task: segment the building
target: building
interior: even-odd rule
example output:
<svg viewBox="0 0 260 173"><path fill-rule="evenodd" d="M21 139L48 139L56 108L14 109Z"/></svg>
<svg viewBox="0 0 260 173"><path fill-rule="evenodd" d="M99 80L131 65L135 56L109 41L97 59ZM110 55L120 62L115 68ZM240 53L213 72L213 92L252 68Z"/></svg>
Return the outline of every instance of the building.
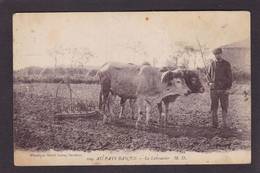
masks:
<svg viewBox="0 0 260 173"><path fill-rule="evenodd" d="M248 39L237 42L236 42L222 46L219 47L222 48L223 52L223 55L224 59L225 59L231 63L232 68L237 69L235 70L242 71L248 73L250 73L251 69L251 60L250 45L250 41L251 40Z"/></svg>

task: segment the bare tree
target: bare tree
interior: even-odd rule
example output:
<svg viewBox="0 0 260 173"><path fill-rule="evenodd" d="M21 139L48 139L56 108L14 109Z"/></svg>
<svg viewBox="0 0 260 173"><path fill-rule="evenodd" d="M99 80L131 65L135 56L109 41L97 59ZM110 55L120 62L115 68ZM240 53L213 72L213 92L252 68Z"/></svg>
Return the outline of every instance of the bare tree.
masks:
<svg viewBox="0 0 260 173"><path fill-rule="evenodd" d="M194 61L193 62L194 68L196 68L196 56L197 58L196 54L197 50L192 46L189 45L185 46L184 47L184 51L187 56L185 60L184 59L186 68L189 66L190 62Z"/></svg>
<svg viewBox="0 0 260 173"><path fill-rule="evenodd" d="M87 48L69 48L67 49L66 50L67 56L69 56L71 60L70 66L75 68L82 67L80 68L85 68L89 60L90 59L94 57L93 53Z"/></svg>
<svg viewBox="0 0 260 173"><path fill-rule="evenodd" d="M74 68L82 68L82 69L86 67L89 60L90 59L94 57L94 55L89 49L85 47L81 48L70 48L62 47L58 47L49 51L49 55L54 58L54 70L56 74L56 70L58 63L58 59L64 58L68 58L70 61L70 70L72 70ZM70 72L67 72L68 74L69 76Z"/></svg>
<svg viewBox="0 0 260 173"><path fill-rule="evenodd" d="M58 61L59 57L65 56L64 55L64 51L60 48L54 48L50 50L49 49L48 53L54 60L54 74L55 78L57 74L56 68L57 70Z"/></svg>

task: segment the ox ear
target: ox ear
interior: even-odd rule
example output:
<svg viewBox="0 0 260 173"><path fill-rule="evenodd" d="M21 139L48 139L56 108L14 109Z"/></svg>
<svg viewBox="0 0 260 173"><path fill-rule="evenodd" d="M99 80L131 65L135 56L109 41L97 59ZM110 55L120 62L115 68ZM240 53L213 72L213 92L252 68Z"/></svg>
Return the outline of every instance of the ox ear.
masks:
<svg viewBox="0 0 260 173"><path fill-rule="evenodd" d="M161 82L163 83L167 83L172 80L174 76L174 72L170 71L167 71L163 73L161 77Z"/></svg>
<svg viewBox="0 0 260 173"><path fill-rule="evenodd" d="M160 67L160 72L164 73L165 72L169 70L167 67L162 67L161 69Z"/></svg>

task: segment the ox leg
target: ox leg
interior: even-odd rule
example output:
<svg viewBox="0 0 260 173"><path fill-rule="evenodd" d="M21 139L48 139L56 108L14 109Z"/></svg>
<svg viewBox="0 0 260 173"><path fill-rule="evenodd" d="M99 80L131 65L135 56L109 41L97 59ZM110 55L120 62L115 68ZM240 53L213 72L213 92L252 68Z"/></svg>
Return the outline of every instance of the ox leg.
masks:
<svg viewBox="0 0 260 173"><path fill-rule="evenodd" d="M125 108L125 103L127 99L125 98L121 98L120 103L121 109L120 110L119 119L121 119L123 117L123 113Z"/></svg>
<svg viewBox="0 0 260 173"><path fill-rule="evenodd" d="M136 101L136 99L129 99L129 101L131 112L131 117L129 118L134 119L134 105Z"/></svg>
<svg viewBox="0 0 260 173"><path fill-rule="evenodd" d="M111 117L111 118L115 118L116 117L113 111L115 99L116 99L116 96L112 94L109 95L108 104L108 110Z"/></svg>
<svg viewBox="0 0 260 173"><path fill-rule="evenodd" d="M144 113L140 110L138 110L138 117L136 123L136 125L135 125L137 129L139 128L140 124L143 114Z"/></svg>
<svg viewBox="0 0 260 173"><path fill-rule="evenodd" d="M151 110L152 106L148 103L146 103L146 122L145 122L147 127L149 127L150 123L151 114Z"/></svg>
<svg viewBox="0 0 260 173"><path fill-rule="evenodd" d="M159 117L158 122L159 125L162 125L162 102L158 103L157 105L159 113Z"/></svg>
<svg viewBox="0 0 260 173"><path fill-rule="evenodd" d="M99 99L99 110L102 111L103 111L103 94L102 90L100 90Z"/></svg>
<svg viewBox="0 0 260 173"><path fill-rule="evenodd" d="M138 117L136 123L136 125L135 125L138 130L143 114L143 111L142 111L144 107L144 100L141 98L139 98L138 101Z"/></svg>
<svg viewBox="0 0 260 173"><path fill-rule="evenodd" d="M106 109L109 108L108 98L109 94L110 93L103 93L102 105L103 117L103 121L104 125L106 122L107 124L108 118L107 114Z"/></svg>
<svg viewBox="0 0 260 173"><path fill-rule="evenodd" d="M164 102L165 108L165 113L164 126L167 127L168 123L168 118L169 106L169 102Z"/></svg>

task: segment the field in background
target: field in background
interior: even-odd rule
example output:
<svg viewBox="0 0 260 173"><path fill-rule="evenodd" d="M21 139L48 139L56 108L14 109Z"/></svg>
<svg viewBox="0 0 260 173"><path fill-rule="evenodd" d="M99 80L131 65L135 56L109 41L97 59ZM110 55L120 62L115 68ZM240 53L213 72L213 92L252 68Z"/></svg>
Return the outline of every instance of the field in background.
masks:
<svg viewBox="0 0 260 173"><path fill-rule="evenodd" d="M97 67L87 68L66 68L62 67L56 68L50 68L32 67L28 67L14 72L13 82L18 83L58 83L62 81L67 80L67 82L69 78L70 83L78 84L82 83L89 84L98 84L98 80L97 76L95 76L98 68ZM245 72L237 68L233 68L233 77L234 81L239 82L245 83L251 80L251 77L250 73ZM205 74L206 69L200 68L197 69L197 70L203 80L206 81ZM173 70L176 68L174 67L163 67L168 69Z"/></svg>
<svg viewBox="0 0 260 173"><path fill-rule="evenodd" d="M29 67L23 69L15 71L13 77L13 81L16 83L58 83L62 81L70 81L70 83L81 84L79 83L92 84L96 84L98 83L98 79L99 78L95 77L97 70L98 69L93 67L89 68L67 68L63 67L53 68L30 67Z"/></svg>
<svg viewBox="0 0 260 173"><path fill-rule="evenodd" d="M162 151L199 151L204 152L222 150L227 150L250 149L251 145L251 109L250 84L234 84L233 92L230 96L229 121L229 130L217 129L211 128L211 117L209 113L210 103L208 90L202 94L193 94L187 97L180 97L175 104L171 104L170 109L169 127L166 129L161 129L156 123L158 113L156 108L153 109L152 118L152 125L150 129L144 130L138 130L134 128L135 120L128 119L129 109L129 104L126 105L126 114L124 119L114 121L106 125L102 124L102 117L99 115L85 119L67 119L55 122L53 117L55 113L66 110L70 103L69 94L68 90L65 85L61 85L57 99L55 96L58 84L42 83L23 84L14 84L14 102L13 106L14 112L14 140L15 148L21 149L40 150L47 150L51 149L58 150L81 150L85 151L92 150L101 150L106 149L110 150L123 149L133 150L140 149L148 149ZM73 96L73 102L77 103L92 104L97 106L100 85L72 84ZM114 110L117 115L119 112L119 102L117 102ZM219 121L221 126L221 114L219 114Z"/></svg>

